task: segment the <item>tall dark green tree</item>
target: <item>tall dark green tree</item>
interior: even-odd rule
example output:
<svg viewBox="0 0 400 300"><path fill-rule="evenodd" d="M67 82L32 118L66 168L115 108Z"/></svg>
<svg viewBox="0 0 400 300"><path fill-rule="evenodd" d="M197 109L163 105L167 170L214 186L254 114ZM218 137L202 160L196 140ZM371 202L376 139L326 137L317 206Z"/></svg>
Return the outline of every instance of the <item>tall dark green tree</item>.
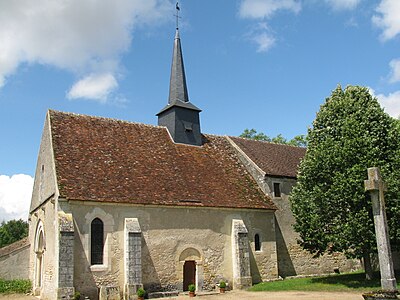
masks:
<svg viewBox="0 0 400 300"><path fill-rule="evenodd" d="M344 90L339 86L321 107L312 126L308 132L308 146L306 154L300 166L297 185L293 189L290 199L296 222L295 229L300 235L300 244L306 249L317 256L327 252L340 251L353 258L363 258L367 277L372 278L370 266L370 254L376 251L376 244L370 195L364 191L364 181L367 177L367 167L380 167L383 178L389 188L385 196L392 247L398 247L400 239L400 203L399 199L400 165L400 133L397 122L383 111L376 98L372 97L366 87L349 86Z"/></svg>
<svg viewBox="0 0 400 300"><path fill-rule="evenodd" d="M0 248L6 246L27 236L28 236L28 223L26 222L21 219L19 220L11 220L7 222L2 222L0 226Z"/></svg>

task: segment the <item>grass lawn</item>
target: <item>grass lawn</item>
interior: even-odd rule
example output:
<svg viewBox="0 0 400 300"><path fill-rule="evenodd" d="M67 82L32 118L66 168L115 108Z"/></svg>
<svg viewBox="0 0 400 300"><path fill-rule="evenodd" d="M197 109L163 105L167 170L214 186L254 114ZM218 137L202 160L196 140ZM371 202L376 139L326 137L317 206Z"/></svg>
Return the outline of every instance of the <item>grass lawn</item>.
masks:
<svg viewBox="0 0 400 300"><path fill-rule="evenodd" d="M375 274L375 279L371 281L365 280L365 274L361 272L356 272L352 273L340 274L335 275L316 277L287 279L280 281L266 282L255 285L248 290L253 291L325 291L340 292L338 291L347 292L367 292L380 289L380 282L379 273ZM398 283L397 287L400 291L400 286L399 282L400 274L397 274L396 278Z"/></svg>

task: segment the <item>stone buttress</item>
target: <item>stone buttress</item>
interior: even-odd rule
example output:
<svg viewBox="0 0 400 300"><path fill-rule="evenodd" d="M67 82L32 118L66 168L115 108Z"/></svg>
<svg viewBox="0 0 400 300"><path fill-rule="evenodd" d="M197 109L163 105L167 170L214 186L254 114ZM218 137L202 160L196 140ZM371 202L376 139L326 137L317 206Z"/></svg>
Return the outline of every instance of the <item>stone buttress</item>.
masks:
<svg viewBox="0 0 400 300"><path fill-rule="evenodd" d="M131 299L135 295L138 288L143 287L142 282L142 254L141 250L142 246L142 240L141 229L137 218L125 218L124 232L125 242L125 251L124 255L125 259L125 289L124 294L126 300Z"/></svg>
<svg viewBox="0 0 400 300"><path fill-rule="evenodd" d="M74 287L73 279L74 271L74 228L72 214L67 214L63 212L58 212L59 230L59 236L58 279L57 299L73 299L74 293L75 292Z"/></svg>
<svg viewBox="0 0 400 300"><path fill-rule="evenodd" d="M233 289L244 289L252 286L252 279L250 269L250 252L249 246L248 231L243 221L235 219L236 220L232 220L232 255L233 277Z"/></svg>

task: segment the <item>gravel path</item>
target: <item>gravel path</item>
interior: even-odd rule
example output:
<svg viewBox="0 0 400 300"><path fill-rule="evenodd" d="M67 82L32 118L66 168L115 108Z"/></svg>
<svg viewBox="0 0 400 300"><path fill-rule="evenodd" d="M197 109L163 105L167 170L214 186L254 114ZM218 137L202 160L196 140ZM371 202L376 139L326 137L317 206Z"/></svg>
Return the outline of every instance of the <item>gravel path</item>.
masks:
<svg viewBox="0 0 400 300"><path fill-rule="evenodd" d="M231 291L224 294L200 295L194 299L203 300L265 300L263 299L272 300L363 300L361 293L355 293L321 292L302 292L298 291L290 292L258 292L236 291ZM189 299L188 295L181 295L177 297L165 298L162 299L169 300L178 300Z"/></svg>
<svg viewBox="0 0 400 300"><path fill-rule="evenodd" d="M223 294L219 294L199 295L193 299L204 300L364 300L360 293L354 293L322 292L258 292L236 291L230 291ZM8 299L13 300L36 300L39 299L33 296L20 294L2 295L0 293L0 300L4 300ZM189 295L181 295L177 297L161 298L158 299L171 300L178 300L189 299Z"/></svg>

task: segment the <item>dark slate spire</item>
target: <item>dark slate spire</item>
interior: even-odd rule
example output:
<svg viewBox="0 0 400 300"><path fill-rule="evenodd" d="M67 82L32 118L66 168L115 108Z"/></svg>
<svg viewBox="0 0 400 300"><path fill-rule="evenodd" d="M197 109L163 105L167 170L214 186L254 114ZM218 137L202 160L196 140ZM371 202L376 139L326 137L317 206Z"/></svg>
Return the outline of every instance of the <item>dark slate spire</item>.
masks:
<svg viewBox="0 0 400 300"><path fill-rule="evenodd" d="M179 30L177 27L174 41L173 56L171 69L170 82L169 98L168 103L171 104L175 103L176 101L189 102L188 92L187 89L184 65L182 54L180 38L179 34Z"/></svg>
<svg viewBox="0 0 400 300"><path fill-rule="evenodd" d="M168 105L161 110L157 115L175 105L186 108L199 111L200 112L201 110L191 103L189 101L184 65L180 38L179 34L179 30L177 27L174 41L173 54L171 70Z"/></svg>
<svg viewBox="0 0 400 300"><path fill-rule="evenodd" d="M179 33L179 29L177 27L174 41L173 54L170 81L170 86L168 104L157 114L158 118L158 125L167 127L173 140L177 143L181 143L193 145L202 145L202 140L200 126L199 114L201 110L191 103L189 101L182 53L181 44Z"/></svg>

